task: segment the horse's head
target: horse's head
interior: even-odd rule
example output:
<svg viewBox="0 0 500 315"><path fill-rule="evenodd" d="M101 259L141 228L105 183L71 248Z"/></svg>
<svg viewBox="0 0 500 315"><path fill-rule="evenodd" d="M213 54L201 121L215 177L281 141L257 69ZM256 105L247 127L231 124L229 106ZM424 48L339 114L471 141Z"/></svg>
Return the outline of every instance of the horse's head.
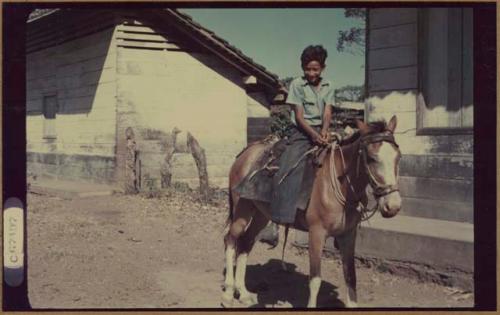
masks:
<svg viewBox="0 0 500 315"><path fill-rule="evenodd" d="M395 216L400 210L402 201L399 191L398 184L399 162L401 157L401 153L398 146L395 141L393 134L397 124L396 116L393 116L387 125L385 122L378 122L367 124L360 121L356 121L360 134L360 145L361 163L363 163L372 189L382 216L388 218Z"/></svg>

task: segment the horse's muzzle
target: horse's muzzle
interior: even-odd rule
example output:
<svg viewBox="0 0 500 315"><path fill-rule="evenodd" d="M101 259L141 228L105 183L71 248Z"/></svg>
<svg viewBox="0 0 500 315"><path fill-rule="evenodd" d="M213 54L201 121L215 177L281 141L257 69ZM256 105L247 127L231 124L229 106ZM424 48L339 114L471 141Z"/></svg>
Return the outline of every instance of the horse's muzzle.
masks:
<svg viewBox="0 0 500 315"><path fill-rule="evenodd" d="M381 214L384 218L389 218L393 217L400 211L402 203L402 200L399 191L395 191L381 198L380 210Z"/></svg>
<svg viewBox="0 0 500 315"><path fill-rule="evenodd" d="M394 217L399 211L399 207L398 209L391 209L385 206L384 207L381 211L380 210L382 217L386 218L390 218Z"/></svg>

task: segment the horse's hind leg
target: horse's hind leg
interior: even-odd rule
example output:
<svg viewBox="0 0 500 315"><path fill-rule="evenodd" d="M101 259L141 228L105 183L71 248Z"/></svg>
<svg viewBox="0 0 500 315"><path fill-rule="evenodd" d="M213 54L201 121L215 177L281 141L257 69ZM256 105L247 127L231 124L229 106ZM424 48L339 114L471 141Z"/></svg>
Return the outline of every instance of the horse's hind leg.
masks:
<svg viewBox="0 0 500 315"><path fill-rule="evenodd" d="M326 232L321 224L316 224L316 225L309 227L309 252L310 266L309 285L309 289L310 293L307 307L312 308L316 307L317 303L317 295L318 295L321 283L321 258L326 236Z"/></svg>
<svg viewBox="0 0 500 315"><path fill-rule="evenodd" d="M355 262L354 257L355 249L356 229L354 228L346 234L339 237L337 237L339 248L342 258L343 273L346 286L347 286L347 301L346 306L351 308L353 307L357 307L356 277Z"/></svg>
<svg viewBox="0 0 500 315"><path fill-rule="evenodd" d="M241 199L237 204L232 222L230 224L229 230L224 239L225 247L225 258L226 268L224 286L224 292L222 296L222 304L227 307L232 306L235 291L234 266L233 262L236 254L237 244L238 239L245 231L245 229L255 213L255 209L251 207L249 201Z"/></svg>
<svg viewBox="0 0 500 315"><path fill-rule="evenodd" d="M245 284L247 258L255 243L256 237L261 230L268 224L268 220L260 211L256 211L249 226L243 235L238 239L237 244L236 274L235 287L239 294L239 298L240 302L246 305L252 305L257 304L257 295L248 291Z"/></svg>

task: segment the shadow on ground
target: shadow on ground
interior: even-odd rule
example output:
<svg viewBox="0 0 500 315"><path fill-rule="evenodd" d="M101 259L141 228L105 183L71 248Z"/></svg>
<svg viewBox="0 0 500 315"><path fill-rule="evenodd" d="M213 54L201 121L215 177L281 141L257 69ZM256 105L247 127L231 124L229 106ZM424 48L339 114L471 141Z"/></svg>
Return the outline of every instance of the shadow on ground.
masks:
<svg viewBox="0 0 500 315"><path fill-rule="evenodd" d="M271 259L265 264L247 265L246 283L249 291L257 293L259 303L252 308L263 308L272 306L278 307L306 308L309 295L308 275L296 271L297 267L295 264L286 263L287 271L284 271L281 266L281 260ZM339 300L338 296L337 287L327 282L323 281L318 295L317 304L317 308L345 308L343 302Z"/></svg>

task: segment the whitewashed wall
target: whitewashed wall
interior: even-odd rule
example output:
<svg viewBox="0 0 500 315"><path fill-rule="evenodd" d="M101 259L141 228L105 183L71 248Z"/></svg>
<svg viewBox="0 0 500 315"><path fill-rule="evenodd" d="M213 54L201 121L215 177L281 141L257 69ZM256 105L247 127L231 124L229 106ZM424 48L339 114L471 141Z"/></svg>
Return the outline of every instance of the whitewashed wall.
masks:
<svg viewBox="0 0 500 315"><path fill-rule="evenodd" d="M247 112L247 116L250 118L263 118L270 117L270 113L269 109L270 105L271 105L267 99L265 94L262 92L247 92L247 105L248 103Z"/></svg>
<svg viewBox="0 0 500 315"><path fill-rule="evenodd" d="M132 47L121 47L118 41L117 56L118 120L118 134L120 138L127 126L135 126L139 146L145 130L158 130L168 134L175 128L181 129L177 142L182 146L185 141L187 132L191 133L205 150L210 185L226 187L230 167L236 155L246 144L247 96L243 86L241 75L212 56L195 52L136 49ZM173 160L173 181L184 181L193 186L198 186L197 168L190 153L175 153ZM161 160L157 164L149 166L150 170L145 169L141 172L150 172L152 176L157 176Z"/></svg>
<svg viewBox="0 0 500 315"><path fill-rule="evenodd" d="M170 30L163 25L145 26L138 17L122 16L118 13L62 11L31 25L28 45L33 51L28 54L27 91L28 166L32 174L79 180L88 180L121 183L123 179L126 149L125 128L134 127L140 151L153 156L143 170L158 178L164 146L156 139L147 138L154 134L168 137L173 128L180 129L177 146L179 150L173 157L173 181L186 181L193 186L198 186L197 168L191 155L186 152L186 135L189 131L199 142L206 154L210 184L226 188L229 169L235 157L247 144L247 117L269 117L265 96L260 92L246 94L242 73L213 55L194 47L178 47L183 40L169 38ZM44 120L42 110L43 96L56 94L60 109L56 118L57 139L43 139ZM117 22L119 26L102 29Z"/></svg>
<svg viewBox="0 0 500 315"><path fill-rule="evenodd" d="M61 44L27 54L27 145L29 170L38 175L46 175L58 178L99 180L104 181L113 177L115 147L116 117L116 49L113 40L113 28L68 41ZM56 139L44 139L43 129L45 119L42 112L43 98L48 95L56 95L59 108L55 121Z"/></svg>

